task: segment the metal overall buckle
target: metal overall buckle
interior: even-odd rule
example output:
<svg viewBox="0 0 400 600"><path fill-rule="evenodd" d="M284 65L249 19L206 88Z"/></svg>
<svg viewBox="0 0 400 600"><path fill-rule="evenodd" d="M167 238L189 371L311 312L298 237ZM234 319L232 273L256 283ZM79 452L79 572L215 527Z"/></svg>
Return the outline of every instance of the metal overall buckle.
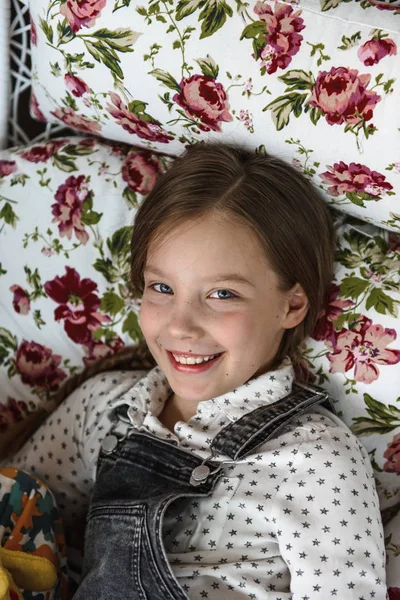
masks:
<svg viewBox="0 0 400 600"><path fill-rule="evenodd" d="M206 481L209 476L214 474L218 472L221 468L221 463L213 470L206 464L208 460L215 458L215 454L213 448L211 448L211 456L206 457L199 466L194 469L193 470L190 477L190 485L197 487L201 485Z"/></svg>

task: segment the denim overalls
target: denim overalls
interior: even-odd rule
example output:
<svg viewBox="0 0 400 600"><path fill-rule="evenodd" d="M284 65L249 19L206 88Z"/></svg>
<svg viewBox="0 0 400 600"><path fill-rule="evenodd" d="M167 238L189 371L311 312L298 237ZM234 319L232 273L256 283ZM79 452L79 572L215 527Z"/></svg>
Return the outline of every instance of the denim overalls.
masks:
<svg viewBox="0 0 400 600"><path fill-rule="evenodd" d="M120 438L111 432L104 440L99 458L97 477L91 500L85 537L85 556L82 582L73 600L189 600L172 573L162 541L163 516L171 503L179 498L209 497L222 473L221 464L215 458L219 453L233 460L241 459L281 432L293 418L307 411L313 406L322 403L333 410L328 394L319 388L295 384L291 393L280 401L257 408L223 428L214 438L210 446L211 456L203 460L197 456L178 447L173 443L158 439L149 434L130 430L126 436ZM118 418L127 421L127 405L116 408Z"/></svg>

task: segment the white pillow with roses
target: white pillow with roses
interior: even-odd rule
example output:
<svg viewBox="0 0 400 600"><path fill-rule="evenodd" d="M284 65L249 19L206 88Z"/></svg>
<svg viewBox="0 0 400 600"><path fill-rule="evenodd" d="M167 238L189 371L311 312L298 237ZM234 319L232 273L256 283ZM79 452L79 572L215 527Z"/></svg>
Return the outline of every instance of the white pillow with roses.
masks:
<svg viewBox="0 0 400 600"><path fill-rule="evenodd" d="M397 57L400 34L400 10L394 3L303 0L296 2L260 1L248 4L235 2L208 3L184 1L170 4L155 0L148 0L139 5L128 0L68 0L48 6L47 0L31 2L33 77L32 109L38 118L65 124L84 132L140 145L173 155L181 153L187 144L210 139L224 140L256 148L267 145L267 150L295 163L323 192L330 203L341 210L390 229L400 231L400 219L397 201L400 178L400 159L398 152L400 62Z"/></svg>

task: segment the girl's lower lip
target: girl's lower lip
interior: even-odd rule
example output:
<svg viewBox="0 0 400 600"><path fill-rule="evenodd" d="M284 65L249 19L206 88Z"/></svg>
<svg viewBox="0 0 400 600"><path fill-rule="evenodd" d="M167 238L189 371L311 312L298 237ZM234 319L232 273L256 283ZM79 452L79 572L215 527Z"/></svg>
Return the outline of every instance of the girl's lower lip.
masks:
<svg viewBox="0 0 400 600"><path fill-rule="evenodd" d="M175 360L171 352L167 351L168 357L174 369L178 371L183 373L196 374L201 373L208 370L214 366L219 360L223 355L223 353L216 358L209 361L198 364L190 365L180 363Z"/></svg>

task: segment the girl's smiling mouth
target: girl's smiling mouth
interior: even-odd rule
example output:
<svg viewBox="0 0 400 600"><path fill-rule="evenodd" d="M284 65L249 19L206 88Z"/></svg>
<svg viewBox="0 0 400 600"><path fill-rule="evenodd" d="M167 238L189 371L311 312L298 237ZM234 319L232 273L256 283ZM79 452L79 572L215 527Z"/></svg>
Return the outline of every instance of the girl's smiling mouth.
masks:
<svg viewBox="0 0 400 600"><path fill-rule="evenodd" d="M225 352L211 355L198 356L177 354L167 350L167 354L171 364L177 371L185 373L199 373L208 370L214 366L219 360Z"/></svg>

